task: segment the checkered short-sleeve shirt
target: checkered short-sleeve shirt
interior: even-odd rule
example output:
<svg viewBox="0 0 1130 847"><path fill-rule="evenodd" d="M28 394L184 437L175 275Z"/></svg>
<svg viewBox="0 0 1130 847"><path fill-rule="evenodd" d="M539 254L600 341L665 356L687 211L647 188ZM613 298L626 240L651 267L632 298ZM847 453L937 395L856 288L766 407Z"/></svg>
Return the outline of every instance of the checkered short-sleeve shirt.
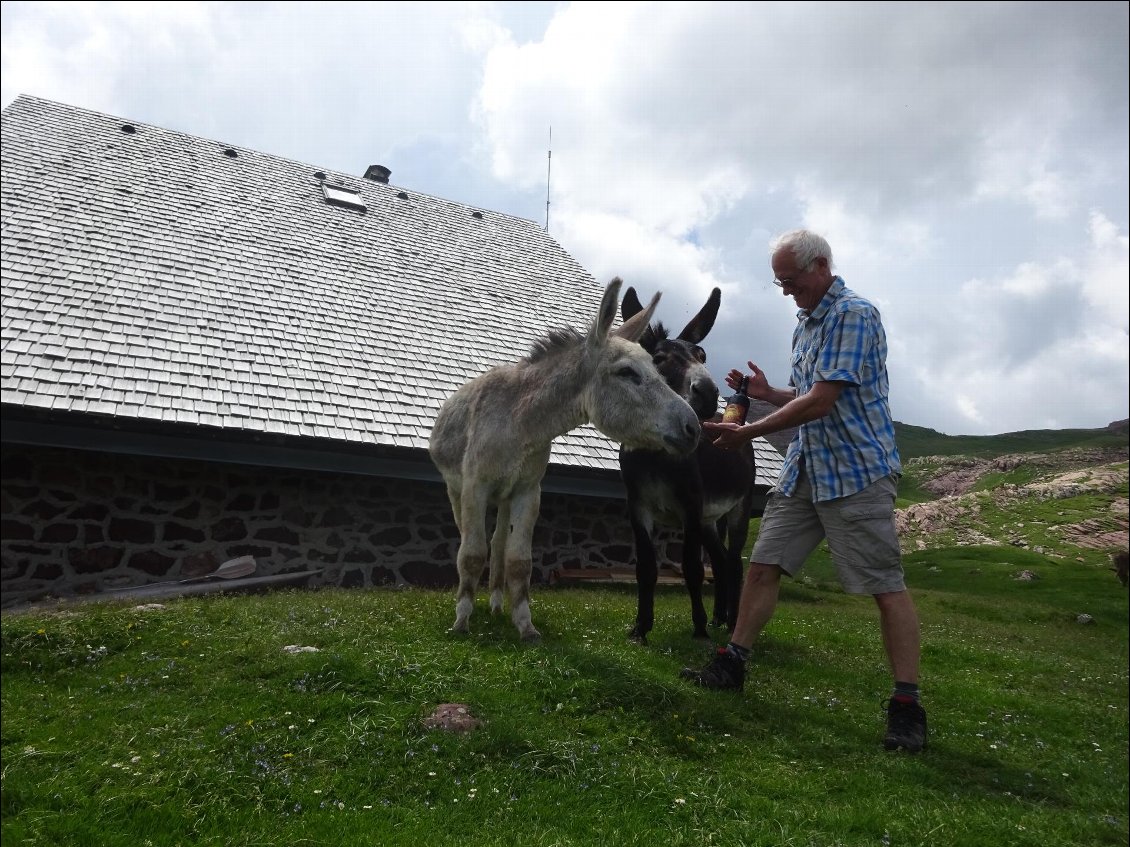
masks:
<svg viewBox="0 0 1130 847"><path fill-rule="evenodd" d="M886 475L901 475L901 466L888 399L887 344L879 310L847 287L838 275L822 300L810 313L801 309L793 336L791 382L798 396L808 392L817 381L836 381L846 384L830 414L801 426L787 451L776 489L789 497L795 492L802 459L812 485L814 500L826 501L854 494Z"/></svg>

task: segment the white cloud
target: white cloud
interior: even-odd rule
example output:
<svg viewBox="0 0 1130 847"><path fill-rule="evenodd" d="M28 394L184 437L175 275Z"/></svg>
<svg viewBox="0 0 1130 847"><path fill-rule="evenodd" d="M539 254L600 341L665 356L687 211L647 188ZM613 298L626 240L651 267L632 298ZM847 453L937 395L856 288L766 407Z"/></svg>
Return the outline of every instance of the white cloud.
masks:
<svg viewBox="0 0 1130 847"><path fill-rule="evenodd" d="M692 303L714 283L724 287L723 314L709 344L742 359L713 366L717 375L746 358L783 363L786 355L758 342L788 335L768 328L773 320L791 329L791 319L764 287L768 266L762 246L737 241L736 214L747 213L747 230L769 235L804 224L827 235L848 283L880 305L887 320L906 418L961 432L1027 427L1022 416L1099 425L1126 414L1125 389L1094 403L1068 387L1060 401L1041 393L1052 360L1062 382L1078 379L1089 351L1124 344L1124 329L1087 321L1091 248L1079 236L1080 221L1096 203L1125 230L1126 167L1095 167L1113 148L1126 156L1126 129L1107 114L1113 103L1125 114L1126 79L1108 74L1111 64L1125 64L1126 15L1107 4L1025 6L920 4L891 7L847 4L581 4L561 8L541 42L496 47L484 69L481 116L498 176L536 187L539 134L516 129L530 124L554 125L553 232L587 267L640 269ZM1125 363L1105 359L1090 379L1125 381ZM748 320L732 320L727 309L756 313ZM763 330L739 341L741 326ZM730 240L713 243L710 234L724 231Z"/></svg>
<svg viewBox="0 0 1130 847"><path fill-rule="evenodd" d="M1089 242L1084 254L1047 263L1023 263L1002 276L966 279L954 295L920 316L909 328L912 337L903 339L900 354L917 358L920 363L899 369L902 379L914 383L913 392L924 400L932 389L953 400L948 426L956 432L970 432L987 425L995 432L1075 426L1100 426L1109 421L1083 422L1097 412L1112 421L1124 417L1127 404L1128 338L1127 296L1128 250L1127 234L1096 213L1088 223Z"/></svg>
<svg viewBox="0 0 1130 847"><path fill-rule="evenodd" d="M1130 240L1125 229L1121 230L1100 211L1092 211L1089 218L1090 250L1084 260L1082 291L1089 304L1108 320L1113 328L1121 328L1123 335L1127 330L1127 317L1130 312L1130 259Z"/></svg>
<svg viewBox="0 0 1130 847"><path fill-rule="evenodd" d="M119 87L127 84L139 65L157 56L177 56L181 59L210 47L207 35L211 25L210 4L178 2L152 3L114 2L57 2L49 3L5 3L2 48L2 99L5 106L20 93L32 94L103 111L119 111L125 103L115 95Z"/></svg>
<svg viewBox="0 0 1130 847"><path fill-rule="evenodd" d="M767 242L779 232L805 224L827 235L847 284L875 301L884 315L891 351L892 401L897 419L954 433L988 433L1049 426L1097 426L1127 416L1127 303L1129 6L1110 2L907 4L813 3L7 3L3 3L3 102L22 91L358 174L370 163L389 166L398 185L544 221L548 209L551 233L600 281L617 274L642 293L664 290L659 317L674 327L695 312L715 284L723 289L722 313L706 345L715 377L751 358L783 384L795 308L769 282Z"/></svg>

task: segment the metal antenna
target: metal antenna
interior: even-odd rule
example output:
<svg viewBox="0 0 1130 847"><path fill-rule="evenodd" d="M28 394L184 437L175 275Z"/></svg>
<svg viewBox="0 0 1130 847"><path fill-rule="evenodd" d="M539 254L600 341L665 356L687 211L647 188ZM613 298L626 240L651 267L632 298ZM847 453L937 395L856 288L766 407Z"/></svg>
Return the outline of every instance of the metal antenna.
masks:
<svg viewBox="0 0 1130 847"><path fill-rule="evenodd" d="M550 196L550 185L552 146L552 128L550 125L549 132L549 146L547 150L547 189L546 212L546 218L545 231L549 232L549 218Z"/></svg>

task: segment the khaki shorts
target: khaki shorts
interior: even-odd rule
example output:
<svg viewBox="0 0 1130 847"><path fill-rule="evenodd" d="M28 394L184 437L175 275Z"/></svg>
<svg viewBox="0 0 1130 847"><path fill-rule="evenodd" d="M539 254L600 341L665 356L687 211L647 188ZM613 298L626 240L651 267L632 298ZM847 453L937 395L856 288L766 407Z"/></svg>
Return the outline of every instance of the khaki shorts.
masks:
<svg viewBox="0 0 1130 847"><path fill-rule="evenodd" d="M894 505L898 483L894 476L884 477L856 494L824 502L813 502L811 485L803 469L794 496L781 496L772 490L762 518L759 532L749 562L776 566L791 577L795 577L813 550L826 538L841 586L847 593L871 595L902 591L906 588L894 518Z"/></svg>

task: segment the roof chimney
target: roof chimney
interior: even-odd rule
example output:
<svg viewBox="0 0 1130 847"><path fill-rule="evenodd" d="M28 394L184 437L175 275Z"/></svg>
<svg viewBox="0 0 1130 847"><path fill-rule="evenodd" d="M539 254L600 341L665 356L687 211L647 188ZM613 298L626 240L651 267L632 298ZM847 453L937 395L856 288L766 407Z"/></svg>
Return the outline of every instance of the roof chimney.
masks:
<svg viewBox="0 0 1130 847"><path fill-rule="evenodd" d="M391 170L383 165L370 165L364 173L365 178L379 183L388 184Z"/></svg>

